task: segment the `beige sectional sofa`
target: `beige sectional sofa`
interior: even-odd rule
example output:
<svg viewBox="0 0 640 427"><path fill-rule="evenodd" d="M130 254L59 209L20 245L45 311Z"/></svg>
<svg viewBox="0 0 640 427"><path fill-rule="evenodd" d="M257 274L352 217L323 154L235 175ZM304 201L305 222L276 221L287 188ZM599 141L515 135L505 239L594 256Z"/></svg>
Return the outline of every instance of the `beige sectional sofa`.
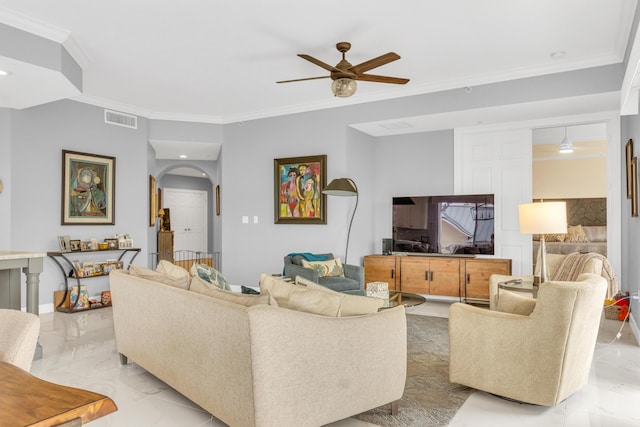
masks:
<svg viewBox="0 0 640 427"><path fill-rule="evenodd" d="M406 318L403 307L362 315L343 317L332 317L280 307L271 295L263 295L247 306L218 298L215 289L207 295L191 290L165 284L159 282L118 270L110 274L116 344L124 364L130 359L230 426L321 426L399 400L404 392L407 359Z"/></svg>

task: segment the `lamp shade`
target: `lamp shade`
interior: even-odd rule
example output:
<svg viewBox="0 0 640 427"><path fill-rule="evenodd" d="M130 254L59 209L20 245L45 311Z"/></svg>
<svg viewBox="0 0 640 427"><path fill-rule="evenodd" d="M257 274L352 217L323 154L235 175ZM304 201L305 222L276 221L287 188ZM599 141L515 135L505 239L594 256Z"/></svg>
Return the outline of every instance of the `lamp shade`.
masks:
<svg viewBox="0 0 640 427"><path fill-rule="evenodd" d="M331 181L330 183L322 192L327 195L340 196L356 196L358 193L357 187L354 181L348 178L338 178Z"/></svg>
<svg viewBox="0 0 640 427"><path fill-rule="evenodd" d="M519 223L520 233L525 234L539 234L562 233L567 233L566 202L539 202L519 205Z"/></svg>

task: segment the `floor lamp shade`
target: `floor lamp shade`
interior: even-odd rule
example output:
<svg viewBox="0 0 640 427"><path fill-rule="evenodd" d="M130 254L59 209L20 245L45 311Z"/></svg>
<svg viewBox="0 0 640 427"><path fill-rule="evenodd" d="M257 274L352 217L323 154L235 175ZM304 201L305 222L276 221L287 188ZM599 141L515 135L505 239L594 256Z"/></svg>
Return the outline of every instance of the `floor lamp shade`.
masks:
<svg viewBox="0 0 640 427"><path fill-rule="evenodd" d="M519 225L520 233L525 234L540 234L540 273L539 282L543 282L548 279L547 272L545 234L567 233L566 202L540 202L540 203L519 204Z"/></svg>
<svg viewBox="0 0 640 427"><path fill-rule="evenodd" d="M354 181L348 178L338 178L331 181L327 187L322 192L327 195L338 196L356 197L356 202L349 225L346 243L344 263L347 264L347 258L350 234L351 228L357 207L359 197L357 187Z"/></svg>

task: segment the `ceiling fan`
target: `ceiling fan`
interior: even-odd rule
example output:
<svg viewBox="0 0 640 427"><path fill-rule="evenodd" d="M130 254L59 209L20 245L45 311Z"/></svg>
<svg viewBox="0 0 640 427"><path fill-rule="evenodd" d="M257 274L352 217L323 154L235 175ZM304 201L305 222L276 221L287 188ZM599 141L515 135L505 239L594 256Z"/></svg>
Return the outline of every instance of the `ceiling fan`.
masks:
<svg viewBox="0 0 640 427"><path fill-rule="evenodd" d="M332 66L321 61L309 55L303 54L297 55L330 72L331 74L324 76L279 81L275 83L285 83L326 78L333 79L332 90L335 96L342 97L347 97L353 95L357 88L356 80L384 83L401 84L406 84L410 79L367 74L363 74L368 71L399 59L401 57L394 52L390 52L362 63L354 66L346 60L345 54L351 47L350 42L340 42L336 44L337 50L342 53L342 59L337 65Z"/></svg>

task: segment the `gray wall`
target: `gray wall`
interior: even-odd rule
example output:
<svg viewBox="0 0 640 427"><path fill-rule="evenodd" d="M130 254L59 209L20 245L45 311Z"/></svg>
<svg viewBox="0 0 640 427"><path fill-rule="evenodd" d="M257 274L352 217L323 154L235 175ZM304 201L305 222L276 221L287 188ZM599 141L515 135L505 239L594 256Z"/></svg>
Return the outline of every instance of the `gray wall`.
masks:
<svg viewBox="0 0 640 427"><path fill-rule="evenodd" d="M11 218L10 214L11 206L11 116L11 110L4 108L0 108L0 154L0 178L3 184L3 189L0 195L0 250L10 248L11 236Z"/></svg>
<svg viewBox="0 0 640 427"><path fill-rule="evenodd" d="M623 184L622 189L623 193L622 198L622 258L621 260L625 281L622 285L622 289L630 292L630 294L637 294L640 290L640 264L638 261L640 258L640 217L631 217L631 207L630 200L626 198L626 186ZM622 159L622 164L625 165L625 148L626 142L630 138L634 140L634 151L636 156L640 156L640 116L626 116L622 118L620 150L620 155ZM640 319L637 314L640 313L640 302L637 300L631 300L631 310L637 323ZM621 171L620 182L626 182L626 169L623 167Z"/></svg>
<svg viewBox="0 0 640 427"><path fill-rule="evenodd" d="M282 271L282 256L290 252L331 252L344 257L346 232L355 201L351 198L327 197L327 225L274 225L273 158L327 154L327 179L350 177L359 185L360 197L349 248L349 262L359 263L364 255L380 251L380 240L391 235L391 199L394 195L449 193L453 191L453 138L451 130L386 138L373 138L352 129L349 125L363 122L482 107L615 91L620 89L622 65L615 65L476 87L470 95L461 89L219 126L199 124L190 136L190 127L184 124L158 123L140 117L138 130L103 124L103 109L71 101L61 101L23 110L12 110L8 124L11 129L10 249L44 251L57 249L56 235L67 234L80 238L103 237L128 231L146 252L137 259L137 264L148 265L147 251L155 252L155 229L148 225L148 174L161 178L169 169L189 163L155 160L148 143L151 134L158 139L200 140L202 135L213 141L222 137L222 150L217 164L198 165L221 187L221 216L215 218L213 230L221 239L222 269L231 283L255 285L261 272L276 273ZM116 226L60 226L61 149L116 156ZM43 273L40 297L42 303L52 302L52 291L60 285L61 277L49 260ZM242 224L241 216L258 216L259 224ZM7 122L6 113L0 116L0 125ZM0 148L4 133L0 132Z"/></svg>

